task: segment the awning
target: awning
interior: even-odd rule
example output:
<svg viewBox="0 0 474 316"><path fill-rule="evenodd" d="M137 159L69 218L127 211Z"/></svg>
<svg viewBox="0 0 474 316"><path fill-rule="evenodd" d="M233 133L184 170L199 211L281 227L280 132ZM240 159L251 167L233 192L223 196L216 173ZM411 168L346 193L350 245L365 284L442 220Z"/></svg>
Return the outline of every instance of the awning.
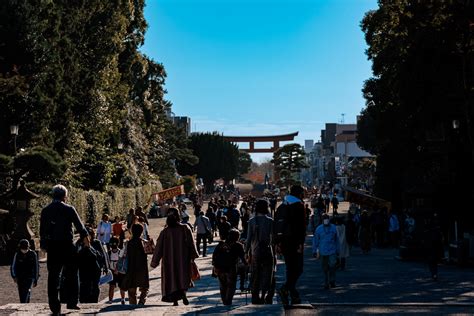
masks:
<svg viewBox="0 0 474 316"><path fill-rule="evenodd" d="M342 188L345 192L345 199L350 202L357 204L363 207L376 208L381 208L386 207L387 209L391 209L391 202L377 197L372 195L365 191L360 190L350 187L346 186L342 186Z"/></svg>

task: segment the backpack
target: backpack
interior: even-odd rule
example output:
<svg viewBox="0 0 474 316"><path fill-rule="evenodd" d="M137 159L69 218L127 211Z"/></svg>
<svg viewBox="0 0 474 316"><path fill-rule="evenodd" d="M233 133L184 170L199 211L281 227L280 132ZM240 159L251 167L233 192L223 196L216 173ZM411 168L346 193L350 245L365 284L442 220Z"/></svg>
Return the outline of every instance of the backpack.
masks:
<svg viewBox="0 0 474 316"><path fill-rule="evenodd" d="M213 266L218 269L227 270L231 269L236 263L234 262L233 257L231 254L231 246L225 242L221 241L217 246L214 251L213 256Z"/></svg>
<svg viewBox="0 0 474 316"><path fill-rule="evenodd" d="M291 229L289 223L289 213L290 205L283 203L275 210L274 221L274 231L275 239L277 243L281 242L291 236Z"/></svg>

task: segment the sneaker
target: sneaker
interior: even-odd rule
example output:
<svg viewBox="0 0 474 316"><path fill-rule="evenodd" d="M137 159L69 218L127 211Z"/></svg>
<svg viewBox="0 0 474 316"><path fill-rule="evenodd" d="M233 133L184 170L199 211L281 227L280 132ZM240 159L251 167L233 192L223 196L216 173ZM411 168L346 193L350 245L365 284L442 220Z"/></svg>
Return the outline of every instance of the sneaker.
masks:
<svg viewBox="0 0 474 316"><path fill-rule="evenodd" d="M289 297L288 299L289 294L288 290L284 287L281 287L278 292L279 292L280 297L283 305L289 305Z"/></svg>
<svg viewBox="0 0 474 316"><path fill-rule="evenodd" d="M125 305L125 299L121 299L121 305Z"/></svg>
<svg viewBox="0 0 474 316"><path fill-rule="evenodd" d="M186 296L185 298L184 296L183 300L182 300L184 305L189 305L189 301Z"/></svg>
<svg viewBox="0 0 474 316"><path fill-rule="evenodd" d="M110 300L105 303L107 304L112 304L112 302L114 301Z"/></svg>

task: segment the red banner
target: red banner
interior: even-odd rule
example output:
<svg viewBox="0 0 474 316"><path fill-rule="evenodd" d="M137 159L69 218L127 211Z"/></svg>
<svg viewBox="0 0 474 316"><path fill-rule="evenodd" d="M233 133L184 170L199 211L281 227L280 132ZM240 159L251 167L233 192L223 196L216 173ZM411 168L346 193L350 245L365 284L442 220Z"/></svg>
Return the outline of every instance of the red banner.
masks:
<svg viewBox="0 0 474 316"><path fill-rule="evenodd" d="M162 200L167 200L172 199L176 196L178 196L185 193L184 190L184 186L182 185L174 187L158 192L154 193L152 195L155 199Z"/></svg>

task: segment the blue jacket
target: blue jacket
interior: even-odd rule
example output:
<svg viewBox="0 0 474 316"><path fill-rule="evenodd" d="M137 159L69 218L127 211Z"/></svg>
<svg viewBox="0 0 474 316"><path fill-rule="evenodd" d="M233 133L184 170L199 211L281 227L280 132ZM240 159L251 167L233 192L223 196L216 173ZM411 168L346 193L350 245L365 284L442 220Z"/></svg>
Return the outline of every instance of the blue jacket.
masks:
<svg viewBox="0 0 474 316"><path fill-rule="evenodd" d="M320 255L324 256L331 255L339 253L339 242L337 234L336 226L332 224L326 226L322 224L317 227L313 236L313 246L312 244L313 253L317 253L319 249Z"/></svg>

